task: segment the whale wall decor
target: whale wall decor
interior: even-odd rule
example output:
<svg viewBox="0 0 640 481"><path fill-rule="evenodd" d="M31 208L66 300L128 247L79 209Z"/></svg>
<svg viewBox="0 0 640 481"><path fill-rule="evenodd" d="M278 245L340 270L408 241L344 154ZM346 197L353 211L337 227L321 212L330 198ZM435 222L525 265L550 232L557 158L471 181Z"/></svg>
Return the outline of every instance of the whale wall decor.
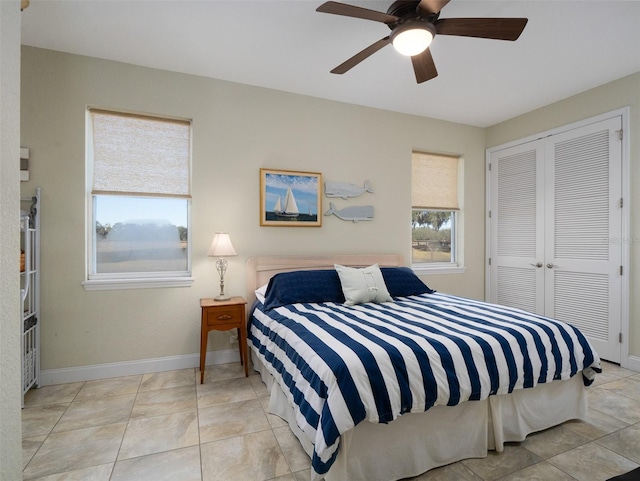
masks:
<svg viewBox="0 0 640 481"><path fill-rule="evenodd" d="M369 221L373 220L374 214L374 207L370 205L362 206L351 206L340 209L336 209L333 203L330 203L330 209L324 213L325 216L334 215L340 219L346 221L351 221L355 223L361 221Z"/></svg>
<svg viewBox="0 0 640 481"><path fill-rule="evenodd" d="M364 186L360 186L355 184L343 182L325 182L325 196L331 198L341 198L346 199L360 196L366 192L373 193L373 191L368 180L364 182Z"/></svg>

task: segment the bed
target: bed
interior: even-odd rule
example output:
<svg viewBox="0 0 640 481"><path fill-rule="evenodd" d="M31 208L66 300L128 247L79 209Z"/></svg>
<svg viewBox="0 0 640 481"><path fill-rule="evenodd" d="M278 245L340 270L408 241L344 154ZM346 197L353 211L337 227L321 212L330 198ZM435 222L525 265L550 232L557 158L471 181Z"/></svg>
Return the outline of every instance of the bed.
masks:
<svg viewBox="0 0 640 481"><path fill-rule="evenodd" d="M342 481L354 480L389 481L407 478L462 459L486 456L489 450L502 451L506 442L521 441L529 434L574 419L585 419L587 408L586 388L600 370L600 360L583 335L572 326L519 310L435 292L426 287L403 263L398 255L258 256L247 260L247 299L251 308L248 325L252 362L270 391L269 411L285 419L312 461L311 480Z"/></svg>

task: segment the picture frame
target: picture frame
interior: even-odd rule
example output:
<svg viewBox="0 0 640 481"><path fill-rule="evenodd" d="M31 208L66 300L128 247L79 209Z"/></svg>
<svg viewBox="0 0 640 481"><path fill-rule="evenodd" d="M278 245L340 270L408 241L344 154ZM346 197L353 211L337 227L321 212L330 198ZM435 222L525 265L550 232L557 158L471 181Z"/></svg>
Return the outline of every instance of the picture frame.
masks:
<svg viewBox="0 0 640 481"><path fill-rule="evenodd" d="M322 223L322 174L317 172L307 172L261 168L260 173L260 226L312 227L320 227Z"/></svg>

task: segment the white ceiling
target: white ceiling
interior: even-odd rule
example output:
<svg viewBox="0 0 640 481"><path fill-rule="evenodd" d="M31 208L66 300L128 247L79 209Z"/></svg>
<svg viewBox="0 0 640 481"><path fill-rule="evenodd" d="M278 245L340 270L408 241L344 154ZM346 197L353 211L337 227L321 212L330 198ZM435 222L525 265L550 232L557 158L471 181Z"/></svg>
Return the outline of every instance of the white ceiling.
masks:
<svg viewBox="0 0 640 481"><path fill-rule="evenodd" d="M33 0L22 16L22 44L253 85L334 100L485 127L640 70L640 0L545 0L523 1L452 0L441 12L441 18L468 17L526 17L530 20L519 40L512 42L437 35L431 49L440 76L418 86L409 59L398 54L389 45L343 75L334 75L328 71L370 44L389 34L389 29L382 23L315 12L323 0L166 0ZM385 12L393 0L343 2Z"/></svg>

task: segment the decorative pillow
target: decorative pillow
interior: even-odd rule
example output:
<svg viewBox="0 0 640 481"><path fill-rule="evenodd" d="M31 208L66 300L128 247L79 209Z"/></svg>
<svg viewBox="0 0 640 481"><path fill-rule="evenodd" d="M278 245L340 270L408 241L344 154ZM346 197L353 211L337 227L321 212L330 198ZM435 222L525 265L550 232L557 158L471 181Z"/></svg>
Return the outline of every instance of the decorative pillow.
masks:
<svg viewBox="0 0 640 481"><path fill-rule="evenodd" d="M343 294L339 277L334 269L328 270L311 270L280 273L273 276L270 280L265 294L264 307L265 311L285 305L297 303L310 303L331 302L344 303L345 299Z"/></svg>
<svg viewBox="0 0 640 481"><path fill-rule="evenodd" d="M383 278L390 295L395 298L435 292L420 280L416 274L408 267L394 267L386 268L382 267L381 270Z"/></svg>
<svg viewBox="0 0 640 481"><path fill-rule="evenodd" d="M354 305L362 303L371 302L379 303L392 301L393 300L388 291L380 269L377 264L364 268L353 268L335 264L335 268L339 276L345 299L345 305Z"/></svg>
<svg viewBox="0 0 640 481"><path fill-rule="evenodd" d="M265 300L265 296L267 288L267 283L254 291L257 300L264 304Z"/></svg>

